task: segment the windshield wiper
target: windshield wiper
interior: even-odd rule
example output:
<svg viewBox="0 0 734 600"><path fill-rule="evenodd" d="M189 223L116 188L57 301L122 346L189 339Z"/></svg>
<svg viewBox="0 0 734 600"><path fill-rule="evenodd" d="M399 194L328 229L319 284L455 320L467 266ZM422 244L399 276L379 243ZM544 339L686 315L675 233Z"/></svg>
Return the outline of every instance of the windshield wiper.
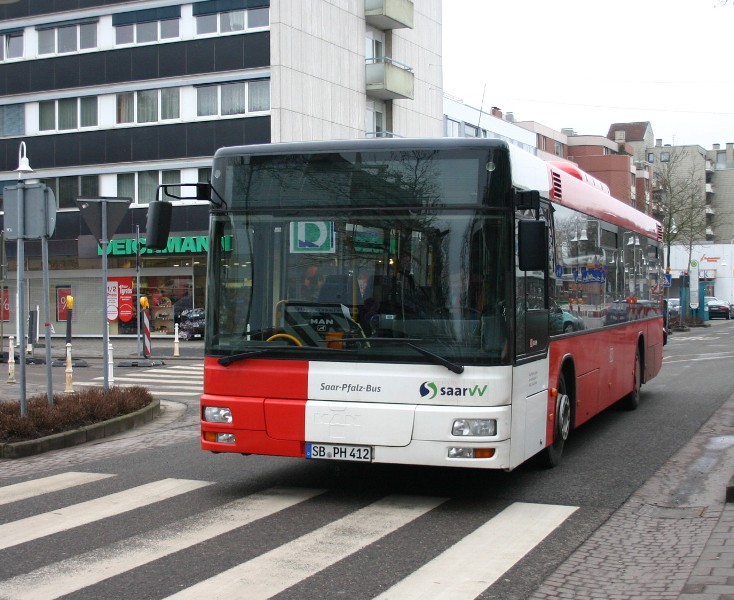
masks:
<svg viewBox="0 0 734 600"><path fill-rule="evenodd" d="M391 343L405 345L415 350L425 356L432 359L436 363L445 367L454 373L461 374L464 370L464 366L454 362L427 349L414 343L424 341L419 338L396 338L374 337L368 338L355 338L338 340L344 343L361 341L365 341L370 343L377 342Z"/></svg>
<svg viewBox="0 0 734 600"><path fill-rule="evenodd" d="M275 352L276 353L283 350L293 350L293 346L288 347L278 346L267 348L262 348L256 349L219 358L218 362L220 365L227 366L234 362L236 362L257 356Z"/></svg>

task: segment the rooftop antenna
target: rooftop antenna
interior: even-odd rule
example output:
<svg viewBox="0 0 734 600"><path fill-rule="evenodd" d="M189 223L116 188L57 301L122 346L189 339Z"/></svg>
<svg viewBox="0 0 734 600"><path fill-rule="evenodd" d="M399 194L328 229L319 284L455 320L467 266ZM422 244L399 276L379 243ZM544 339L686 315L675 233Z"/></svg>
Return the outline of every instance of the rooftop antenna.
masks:
<svg viewBox="0 0 734 600"><path fill-rule="evenodd" d="M484 113L483 109L483 105L485 97L486 91L486 84L485 82L484 86L482 98L479 110L479 118L477 126L479 128L481 128L481 120Z"/></svg>

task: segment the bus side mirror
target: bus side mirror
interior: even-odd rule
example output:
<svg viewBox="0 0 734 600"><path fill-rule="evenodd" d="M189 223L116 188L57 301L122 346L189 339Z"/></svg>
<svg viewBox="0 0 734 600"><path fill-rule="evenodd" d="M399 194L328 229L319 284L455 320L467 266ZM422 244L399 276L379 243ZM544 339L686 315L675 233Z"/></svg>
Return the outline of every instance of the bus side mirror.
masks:
<svg viewBox="0 0 734 600"><path fill-rule="evenodd" d="M548 262L547 252L548 248L546 223L541 220L531 220L527 219L518 221L518 259L520 271L546 271Z"/></svg>
<svg viewBox="0 0 734 600"><path fill-rule="evenodd" d="M155 250L162 250L166 249L170 231L172 211L172 204L169 202L156 200L150 203L148 207L146 230L146 247Z"/></svg>

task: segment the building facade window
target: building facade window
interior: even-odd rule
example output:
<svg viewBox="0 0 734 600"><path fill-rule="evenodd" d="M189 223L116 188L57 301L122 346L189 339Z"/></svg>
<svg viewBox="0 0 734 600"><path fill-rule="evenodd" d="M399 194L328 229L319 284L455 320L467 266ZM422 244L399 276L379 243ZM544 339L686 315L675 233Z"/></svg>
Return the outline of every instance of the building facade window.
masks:
<svg viewBox="0 0 734 600"><path fill-rule="evenodd" d="M151 123L180 118L180 88L166 88L161 90L149 90L119 93L116 96L116 120L117 124L138 123Z"/></svg>
<svg viewBox="0 0 734 600"><path fill-rule="evenodd" d="M79 98L69 98L39 102L39 131L65 131L88 127L97 127L98 121L97 96Z"/></svg>
<svg viewBox="0 0 734 600"><path fill-rule="evenodd" d="M149 170L137 172L121 173L117 174L117 197L132 198L134 204L148 204L156 199L158 187L163 184L172 185L181 184L181 170ZM179 187L168 190L172 193L181 196L181 191ZM199 177L205 176L200 173L205 169L199 169ZM209 182L208 178L204 180L199 180ZM208 174L210 178L210 169Z"/></svg>
<svg viewBox="0 0 734 600"><path fill-rule="evenodd" d="M222 33L236 33L254 29L264 28L269 26L269 8L257 8L259 9L241 10L237 10L222 12L215 12L203 14L195 14L196 35L208 35Z"/></svg>
<svg viewBox="0 0 734 600"><path fill-rule="evenodd" d="M225 116L240 115L255 112L263 112L270 109L270 80L258 80L256 81L240 82L197 87L197 117L216 116Z"/></svg>
<svg viewBox="0 0 734 600"><path fill-rule="evenodd" d="M670 160L670 152L661 152L660 157L661 162L669 162Z"/></svg>
<svg viewBox="0 0 734 600"><path fill-rule="evenodd" d="M655 160L655 156L654 152L648 152L647 155L647 162L654 164Z"/></svg>
<svg viewBox="0 0 734 600"><path fill-rule="evenodd" d="M45 179L41 181L52 190L58 201L59 208L77 208L76 201L77 197L85 197L87 198L99 196L99 178L95 175L88 175L86 176L71 176Z"/></svg>
<svg viewBox="0 0 734 600"><path fill-rule="evenodd" d="M23 30L17 31L7 32L0 36L0 60L23 58Z"/></svg>
<svg viewBox="0 0 734 600"><path fill-rule="evenodd" d="M37 30L38 55L62 54L97 48L97 22L89 22L42 29Z"/></svg>
<svg viewBox="0 0 734 600"><path fill-rule="evenodd" d="M452 119L446 118L446 137L461 137L460 134L461 123Z"/></svg>
<svg viewBox="0 0 734 600"><path fill-rule="evenodd" d="M465 123L464 126L464 135L467 137L479 137L479 128L473 125L472 125Z"/></svg>
<svg viewBox="0 0 734 600"><path fill-rule="evenodd" d="M174 18L170 19L158 20L123 24L115 26L115 41L116 45L140 44L151 43L166 39L175 39L180 37L180 18Z"/></svg>
<svg viewBox="0 0 734 600"><path fill-rule="evenodd" d="M24 135L25 131L25 112L24 105L20 104L8 105L0 106L0 136Z"/></svg>

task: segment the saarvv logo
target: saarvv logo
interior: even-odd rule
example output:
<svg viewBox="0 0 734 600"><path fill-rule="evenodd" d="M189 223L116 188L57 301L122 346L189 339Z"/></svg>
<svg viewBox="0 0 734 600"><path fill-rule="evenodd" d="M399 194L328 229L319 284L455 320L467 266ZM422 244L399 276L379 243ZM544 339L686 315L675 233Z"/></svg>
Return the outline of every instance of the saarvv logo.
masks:
<svg viewBox="0 0 734 600"><path fill-rule="evenodd" d="M438 393L438 389L435 383L431 382L423 382L420 387L420 393L421 397L431 396L427 399L434 399Z"/></svg>
<svg viewBox="0 0 734 600"><path fill-rule="evenodd" d="M426 381L421 384L419 390L421 397L431 400L439 396L484 397L488 389L487 385L480 386L474 385L470 387L466 386L439 386L435 383Z"/></svg>

